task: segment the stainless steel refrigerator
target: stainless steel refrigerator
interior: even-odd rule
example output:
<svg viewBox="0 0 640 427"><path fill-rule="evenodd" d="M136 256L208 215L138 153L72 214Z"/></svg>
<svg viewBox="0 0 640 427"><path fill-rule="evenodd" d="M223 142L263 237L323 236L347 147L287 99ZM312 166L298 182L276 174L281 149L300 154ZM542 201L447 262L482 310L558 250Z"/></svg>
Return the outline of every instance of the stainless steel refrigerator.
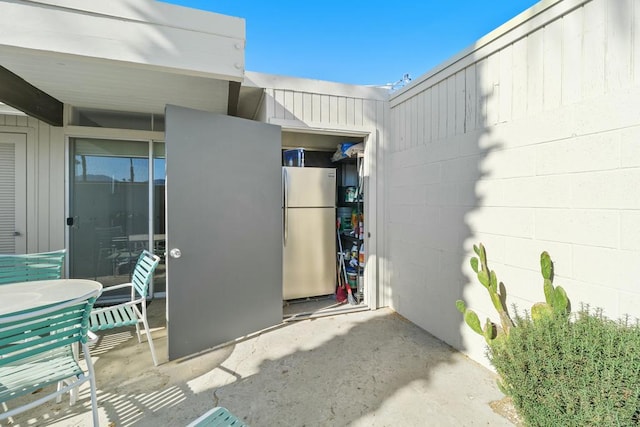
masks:
<svg viewBox="0 0 640 427"><path fill-rule="evenodd" d="M287 300L335 293L336 280L336 227L335 204L336 170L332 168L292 167L283 167L283 190L282 195L283 217L283 299Z"/></svg>

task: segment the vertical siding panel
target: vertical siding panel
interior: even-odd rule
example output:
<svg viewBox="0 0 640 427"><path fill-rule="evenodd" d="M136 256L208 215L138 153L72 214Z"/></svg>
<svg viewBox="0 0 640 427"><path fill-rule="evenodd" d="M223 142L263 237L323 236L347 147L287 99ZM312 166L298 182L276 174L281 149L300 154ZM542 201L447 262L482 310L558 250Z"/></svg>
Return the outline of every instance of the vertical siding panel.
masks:
<svg viewBox="0 0 640 427"><path fill-rule="evenodd" d="M444 80L438 83L438 88L439 100L438 99L439 108L438 138L441 139L446 137L447 133L447 125L448 99L447 82L448 81Z"/></svg>
<svg viewBox="0 0 640 427"><path fill-rule="evenodd" d="M49 237L50 199L51 191L50 146L50 142L51 136L50 127L41 122L39 127L39 131L37 147L37 175L36 179L37 191L37 210L39 214L37 214L38 229L37 238L37 251L47 251L50 245Z"/></svg>
<svg viewBox="0 0 640 427"><path fill-rule="evenodd" d="M486 69L487 75L485 80L487 85L486 114L486 120L488 125L494 125L498 123L499 117L500 82L499 80L500 74L500 62L499 64L500 57L498 53L494 53L487 58L487 65Z"/></svg>
<svg viewBox="0 0 640 427"><path fill-rule="evenodd" d="M544 39L542 30L538 30L531 34L527 38L527 110L529 114L539 113L542 109L543 101L543 43Z"/></svg>
<svg viewBox="0 0 640 427"><path fill-rule="evenodd" d="M617 0L606 2L608 9L606 15L607 19L606 26L606 41L605 80L608 90L616 91L629 85L631 74L631 34L633 5L632 1L638 2L635 0Z"/></svg>
<svg viewBox="0 0 640 427"><path fill-rule="evenodd" d="M425 145L424 120L424 104L425 92L423 91L416 95L416 114L414 119L416 126L416 141L417 145Z"/></svg>
<svg viewBox="0 0 640 427"><path fill-rule="evenodd" d="M555 109L561 105L561 73L562 53L560 40L562 36L562 20L557 20L544 27L544 57L543 62L544 66L543 73L543 102L545 110Z"/></svg>
<svg viewBox="0 0 640 427"><path fill-rule="evenodd" d="M406 101L408 102L403 103L402 109L400 110L401 118L401 130L402 140L401 151L407 150L410 145L410 139L409 141L410 136L408 130L408 122L409 124L408 116L410 112L410 101Z"/></svg>
<svg viewBox="0 0 640 427"><path fill-rule="evenodd" d="M54 184L50 186L49 207L49 213L48 217L49 223L49 239L50 245L46 250L53 250L64 247L65 227L61 227L60 224L64 224L65 212L65 188L64 184L65 170L65 160L64 162L65 150L64 129L57 127L49 127L50 131L50 172L51 170L50 182Z"/></svg>
<svg viewBox="0 0 640 427"><path fill-rule="evenodd" d="M16 116L16 124L17 126L26 127L28 126L28 117L26 116Z"/></svg>
<svg viewBox="0 0 640 427"><path fill-rule="evenodd" d="M347 123L347 98L342 96L341 96L337 98L338 103L337 108L337 123L344 125Z"/></svg>
<svg viewBox="0 0 640 427"><path fill-rule="evenodd" d="M455 74L446 79L446 96L447 100L446 123L446 136L449 137L455 135L455 123L456 101L456 83Z"/></svg>
<svg viewBox="0 0 640 427"><path fill-rule="evenodd" d="M465 132L469 132L474 131L477 127L477 107L478 103L477 98L477 88L476 69L476 65L473 64L465 69L466 89L465 114Z"/></svg>
<svg viewBox="0 0 640 427"><path fill-rule="evenodd" d="M640 2L635 1L633 2L632 23L632 64L634 80L636 84L640 83Z"/></svg>
<svg viewBox="0 0 640 427"><path fill-rule="evenodd" d="M353 98L347 98L346 103L346 123L349 125L354 125L356 124L355 119L355 99Z"/></svg>
<svg viewBox="0 0 640 427"><path fill-rule="evenodd" d="M362 125L364 122L363 116L364 108L364 103L363 99L357 98L354 101L354 124L357 125Z"/></svg>
<svg viewBox="0 0 640 427"><path fill-rule="evenodd" d="M483 59L476 63L476 89L477 93L476 102L476 122L477 128L484 128L487 124L487 119L486 106L488 95L487 60Z"/></svg>
<svg viewBox="0 0 640 427"><path fill-rule="evenodd" d="M398 141L399 137L398 132L398 107L394 107L389 110L389 116L391 120L391 140L389 141L389 145L387 145L388 151L391 154L398 151ZM392 155L387 157L387 161L390 161Z"/></svg>
<svg viewBox="0 0 640 427"><path fill-rule="evenodd" d="M439 87L437 84L431 87L431 141L437 141L439 133L439 114L440 116L439 101L440 97L439 92Z"/></svg>
<svg viewBox="0 0 640 427"><path fill-rule="evenodd" d="M523 117L526 113L527 99L527 68L526 64L527 58L527 44L526 39L522 39L513 44L513 99L512 111L514 120L515 119Z"/></svg>
<svg viewBox="0 0 640 427"><path fill-rule="evenodd" d="M338 97L333 95L328 97L329 103L329 123L337 123L338 119Z"/></svg>
<svg viewBox="0 0 640 427"><path fill-rule="evenodd" d="M284 92L278 89L274 89L274 117L277 119L285 119L286 117L285 99Z"/></svg>
<svg viewBox="0 0 640 427"><path fill-rule="evenodd" d="M512 46L508 46L500 51L500 61L499 80L500 88L498 120L501 122L506 122L510 120L512 116L513 94L513 50Z"/></svg>
<svg viewBox="0 0 640 427"><path fill-rule="evenodd" d="M313 94L311 95L312 105L312 122L319 123L321 122L322 118L322 96L318 94Z"/></svg>
<svg viewBox="0 0 640 427"><path fill-rule="evenodd" d="M420 115L419 111L420 107L420 96L419 94L413 97L413 101L411 107L411 146L416 147L422 143L420 139L419 131L420 119L419 120Z"/></svg>
<svg viewBox="0 0 640 427"><path fill-rule="evenodd" d="M303 113L302 117L305 122L313 122L312 105L312 94L306 92L302 94L302 109Z"/></svg>
<svg viewBox="0 0 640 427"><path fill-rule="evenodd" d="M304 117L303 93L297 91L293 93L293 104L289 111L292 111L294 118L302 120Z"/></svg>
<svg viewBox="0 0 640 427"><path fill-rule="evenodd" d="M563 105L574 103L580 100L581 96L582 74L582 21L583 9L579 8L572 13L563 18L562 55L562 101Z"/></svg>
<svg viewBox="0 0 640 427"><path fill-rule="evenodd" d="M596 97L602 95L605 91L605 66L607 45L606 16L607 11L606 2L602 1L587 3L584 8L584 25L580 30L584 32L582 50L582 96L586 99Z"/></svg>
<svg viewBox="0 0 640 427"><path fill-rule="evenodd" d="M466 86L465 77L465 71L463 70L456 73L455 78L455 134L463 134L465 125L465 97L466 99L465 90L465 84Z"/></svg>
<svg viewBox="0 0 640 427"><path fill-rule="evenodd" d="M320 109L320 122L330 122L330 96L326 95L320 95L320 103L321 101Z"/></svg>
<svg viewBox="0 0 640 427"><path fill-rule="evenodd" d="M423 115L421 119L423 121L424 133L424 138L426 143L432 142L432 92L431 88L430 88L423 92Z"/></svg>
<svg viewBox="0 0 640 427"><path fill-rule="evenodd" d="M285 110L284 109L285 116L283 117L287 120L293 120L294 118L294 113L293 115L294 107L294 95L293 91L287 90L285 90L284 93L284 105L283 103Z"/></svg>
<svg viewBox="0 0 640 427"><path fill-rule="evenodd" d="M396 147L396 151L401 152L404 144L404 119L403 115L404 103L395 108L396 112L396 118L394 122L396 131L397 138Z"/></svg>

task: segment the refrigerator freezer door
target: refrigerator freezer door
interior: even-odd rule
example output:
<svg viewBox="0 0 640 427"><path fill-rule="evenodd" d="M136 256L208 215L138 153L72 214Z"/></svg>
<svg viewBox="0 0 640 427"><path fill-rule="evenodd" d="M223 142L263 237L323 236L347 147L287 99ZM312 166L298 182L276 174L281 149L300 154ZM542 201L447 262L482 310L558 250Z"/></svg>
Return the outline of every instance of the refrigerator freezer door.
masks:
<svg viewBox="0 0 640 427"><path fill-rule="evenodd" d="M283 167L283 181L286 203L289 208L304 207L335 207L336 172L335 168Z"/></svg>
<svg viewBox="0 0 640 427"><path fill-rule="evenodd" d="M331 294L335 292L336 278L336 239L335 208L289 208L288 213L288 234L283 253L283 298L284 300Z"/></svg>

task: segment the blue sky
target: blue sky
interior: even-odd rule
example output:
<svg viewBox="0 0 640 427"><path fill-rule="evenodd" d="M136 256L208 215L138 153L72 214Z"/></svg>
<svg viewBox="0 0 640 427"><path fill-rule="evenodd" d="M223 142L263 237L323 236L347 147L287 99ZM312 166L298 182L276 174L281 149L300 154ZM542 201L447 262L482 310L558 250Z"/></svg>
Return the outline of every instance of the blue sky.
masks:
<svg viewBox="0 0 640 427"><path fill-rule="evenodd" d="M398 81L407 72L413 80L468 47L481 37L538 2L537 0L425 0L421 1L335 0L312 1L306 0L261 1L255 0L163 0L170 3L240 17L246 19L246 69L252 71L366 85L381 85Z"/></svg>

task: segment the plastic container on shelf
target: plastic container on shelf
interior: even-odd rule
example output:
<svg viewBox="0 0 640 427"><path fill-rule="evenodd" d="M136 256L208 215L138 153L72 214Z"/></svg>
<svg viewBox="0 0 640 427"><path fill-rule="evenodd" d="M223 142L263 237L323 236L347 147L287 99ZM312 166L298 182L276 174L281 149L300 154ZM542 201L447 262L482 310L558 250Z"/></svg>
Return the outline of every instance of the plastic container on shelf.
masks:
<svg viewBox="0 0 640 427"><path fill-rule="evenodd" d="M353 288L357 288L358 282L358 275L355 269L349 268L347 268L347 280L349 285Z"/></svg>
<svg viewBox="0 0 640 427"><path fill-rule="evenodd" d="M296 149L292 149L283 151L283 166L304 167L304 160L305 162L304 153L304 148L298 148Z"/></svg>
<svg viewBox="0 0 640 427"><path fill-rule="evenodd" d="M352 213L350 207L337 207L337 216L340 222L340 231L343 231L352 229L351 215Z"/></svg>

